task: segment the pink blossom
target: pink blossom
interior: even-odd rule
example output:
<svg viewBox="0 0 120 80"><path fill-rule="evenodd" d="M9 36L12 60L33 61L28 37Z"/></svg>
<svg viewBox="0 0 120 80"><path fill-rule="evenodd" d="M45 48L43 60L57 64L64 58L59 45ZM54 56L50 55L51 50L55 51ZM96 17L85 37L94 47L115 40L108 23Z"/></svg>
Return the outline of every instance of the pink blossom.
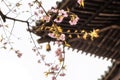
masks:
<svg viewBox="0 0 120 80"><path fill-rule="evenodd" d="M54 77L53 75L52 80L57 80L55 76Z"/></svg>
<svg viewBox="0 0 120 80"><path fill-rule="evenodd" d="M62 54L62 52L60 48L59 47L55 53L56 53L56 56L61 56Z"/></svg>
<svg viewBox="0 0 120 80"><path fill-rule="evenodd" d="M33 15L38 16L38 13L36 12L33 13L35 14Z"/></svg>
<svg viewBox="0 0 120 80"><path fill-rule="evenodd" d="M61 34L60 37L57 38L57 40L61 40L64 41L65 39L65 34ZM53 33L48 33L48 36L52 38L56 38L55 34Z"/></svg>
<svg viewBox="0 0 120 80"><path fill-rule="evenodd" d="M58 71L59 69L57 64L56 66L52 66L51 69L53 71Z"/></svg>
<svg viewBox="0 0 120 80"><path fill-rule="evenodd" d="M69 17L68 16L67 12L62 9L61 11L60 9L58 15L65 17Z"/></svg>
<svg viewBox="0 0 120 80"><path fill-rule="evenodd" d="M71 20L69 21L70 25L76 25L77 23L77 21L73 20L74 21Z"/></svg>
<svg viewBox="0 0 120 80"><path fill-rule="evenodd" d="M65 76L66 74L65 73L61 73L60 76Z"/></svg>
<svg viewBox="0 0 120 80"><path fill-rule="evenodd" d="M59 10L58 12L58 16L57 17L54 21L58 23L62 22L64 18L64 17L68 17L68 16L67 12L63 10Z"/></svg>
<svg viewBox="0 0 120 80"><path fill-rule="evenodd" d="M80 18L76 15L74 15L73 17L72 15L70 22L69 20L70 25L76 25L79 19Z"/></svg>
<svg viewBox="0 0 120 80"><path fill-rule="evenodd" d="M17 55L20 59L22 55L22 53L19 53Z"/></svg>
<svg viewBox="0 0 120 80"><path fill-rule="evenodd" d="M63 21L64 17L63 16L59 16L53 21L59 23Z"/></svg>
<svg viewBox="0 0 120 80"><path fill-rule="evenodd" d="M47 15L43 16L43 20L46 20L44 21L49 22L51 17L52 16L48 15L50 16Z"/></svg>
<svg viewBox="0 0 120 80"><path fill-rule="evenodd" d="M53 64L51 63L45 63L46 66L51 66Z"/></svg>
<svg viewBox="0 0 120 80"><path fill-rule="evenodd" d="M61 34L59 38L57 39L60 40L65 41L65 34Z"/></svg>
<svg viewBox="0 0 120 80"><path fill-rule="evenodd" d="M52 38L56 38L54 33L48 33L48 36Z"/></svg>

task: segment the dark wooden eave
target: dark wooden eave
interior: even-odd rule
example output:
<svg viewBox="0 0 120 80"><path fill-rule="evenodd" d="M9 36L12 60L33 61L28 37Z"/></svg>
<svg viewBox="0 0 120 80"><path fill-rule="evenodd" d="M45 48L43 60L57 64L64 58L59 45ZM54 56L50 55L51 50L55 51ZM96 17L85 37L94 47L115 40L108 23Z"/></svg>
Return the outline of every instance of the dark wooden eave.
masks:
<svg viewBox="0 0 120 80"><path fill-rule="evenodd" d="M106 74L102 76L101 80L120 80L120 62L116 62L118 61L112 63L114 64L110 67L109 66L109 70L104 73Z"/></svg>
<svg viewBox="0 0 120 80"><path fill-rule="evenodd" d="M70 26L68 22L69 20L70 19L66 19L61 23L57 25L63 26L62 27L64 30L65 32L67 29L74 30L80 30L84 29L88 31L92 30L93 29L100 29L100 34L99 32L100 37L95 39L93 40L95 41L79 39L74 36L73 38L68 40L69 44L71 44L73 49L78 49L78 51L81 50L88 53L94 54L101 57L105 57L117 60L120 60L120 27L120 0L89 0L85 0L85 7L83 8L78 6L80 5L77 2L77 0L69 0L69 2L64 8L64 9L69 8L71 12L72 12L78 15L80 19L77 25L75 26ZM59 7L63 5L65 0L63 0L63 2L58 4Z"/></svg>

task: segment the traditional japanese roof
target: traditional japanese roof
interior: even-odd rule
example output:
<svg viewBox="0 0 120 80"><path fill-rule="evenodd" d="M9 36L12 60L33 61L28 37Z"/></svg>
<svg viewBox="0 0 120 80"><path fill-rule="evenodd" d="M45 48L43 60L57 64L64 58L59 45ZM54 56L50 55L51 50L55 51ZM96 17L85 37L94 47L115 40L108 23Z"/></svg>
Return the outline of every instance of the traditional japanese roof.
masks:
<svg viewBox="0 0 120 80"><path fill-rule="evenodd" d="M80 7L76 0L63 0L62 2L58 3L57 4L59 9L66 9L66 11L69 7L69 10L73 13L78 14L76 15L80 18L77 25L71 26L73 25L69 25L69 18L65 18L62 22L57 25L61 26L64 32L67 32L67 30L69 30L74 33L75 30L81 31L82 30L91 31L94 29L100 29L99 33L99 37L94 39L94 40L87 39L85 40L81 38L77 38L76 35L77 34L72 34L72 38L68 38L67 41L71 46L73 49L81 50L84 52L89 53L92 55L93 54L97 56L114 60L118 62L120 61L120 0L86 0L84 1L85 5L84 7ZM110 79L116 80L120 80L117 78L118 79L114 79L116 78L114 77L119 75L118 69L119 71L120 64L114 64L113 67L111 67L109 72L104 76L102 80L112 80ZM40 39L39 42L43 42L48 41L53 39L46 37ZM111 68L113 70L110 75ZM53 19L54 17L56 15L53 15ZM67 33L65 34L68 35Z"/></svg>
<svg viewBox="0 0 120 80"><path fill-rule="evenodd" d="M109 70L104 72L106 73L100 77L102 78L99 80L119 80L120 78L120 62L113 62L113 64L110 68L109 66Z"/></svg>
<svg viewBox="0 0 120 80"><path fill-rule="evenodd" d="M120 60L120 40L120 6L120 1L118 0L106 0L108 1L102 0L86 0L84 1L85 5L84 7L80 7L76 0L63 0L62 2L58 3L58 8L61 9L69 9L70 11L71 12L77 14L78 17L80 18L77 25L70 25L69 22L70 19L69 18L65 18L61 23L57 24L58 25L62 27L63 31L63 32L67 32L69 29L72 34L72 38L67 38L67 42L70 44L73 49L82 50L82 51L87 53L94 54L97 56L109 58L111 59ZM76 34L74 34L75 30L78 30L79 33L82 30L91 31L94 29L100 29L99 33L99 37L92 40L88 39L84 40L82 38L78 38L77 39ZM48 37L43 38L45 39L41 38L39 41L39 42L43 42L53 40ZM43 36L44 32L43 33L39 33L39 29L37 34L38 34L41 36ZM52 18L53 19L55 15L53 13ZM49 23L46 25L50 25ZM68 35L67 33L64 34Z"/></svg>

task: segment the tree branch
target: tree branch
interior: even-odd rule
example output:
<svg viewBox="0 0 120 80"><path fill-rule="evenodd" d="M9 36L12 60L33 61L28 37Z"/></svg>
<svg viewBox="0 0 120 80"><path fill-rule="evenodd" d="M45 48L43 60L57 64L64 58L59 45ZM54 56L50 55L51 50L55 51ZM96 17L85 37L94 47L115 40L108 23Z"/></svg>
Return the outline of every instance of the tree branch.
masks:
<svg viewBox="0 0 120 80"><path fill-rule="evenodd" d="M6 19L11 19L9 20L17 21L21 22L28 23L28 21L17 19L10 17L7 16L3 14L1 10L0 11L0 15L3 21L6 22Z"/></svg>
<svg viewBox="0 0 120 80"><path fill-rule="evenodd" d="M0 15L4 23L5 21L6 23L6 17L2 12L0 9Z"/></svg>

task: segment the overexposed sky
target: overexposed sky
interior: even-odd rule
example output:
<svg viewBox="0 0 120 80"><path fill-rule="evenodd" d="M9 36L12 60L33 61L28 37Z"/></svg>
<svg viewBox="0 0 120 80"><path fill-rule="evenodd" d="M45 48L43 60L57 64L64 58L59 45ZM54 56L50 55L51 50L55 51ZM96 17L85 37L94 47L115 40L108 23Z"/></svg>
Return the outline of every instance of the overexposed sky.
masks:
<svg viewBox="0 0 120 80"><path fill-rule="evenodd" d="M20 58L18 58L14 52L9 50L5 50L1 48L1 49L0 52L0 80L39 80L50 80L50 79L45 77L44 75L44 71L46 71L46 69L44 65L37 63L39 56L35 56L37 55L30 49L35 45L32 43L30 43L30 37L29 32L26 31L27 27L26 23L16 22L15 21L15 25L10 41L14 42L14 44L12 44L14 48L20 50L23 54L24 55ZM96 80L101 77L102 73L103 75L105 70L106 71L108 70L108 66L110 66L112 65L110 60L107 61L106 59L98 58L99 57L90 56L90 54L86 55L85 53L81 54L81 51L77 53L76 50L72 51L71 47L70 49L64 48L66 49L65 52L66 56L65 65L67 66L66 69L66 76L62 78L62 80ZM24 5L29 1L30 3L30 0L23 0L22 3L24 3L18 12L19 13L14 13L10 12L8 15L8 16L15 17L19 19L26 19L32 14L28 13L23 13L23 15L20 11L29 9L28 8L27 5ZM52 50L51 52L47 52L45 51L45 47L41 50L39 51L43 54L47 54L47 56L48 62L53 61L54 57L53 54L57 47L55 44L54 46L52 42L50 43L52 46ZM40 0L43 1L43 5L47 11L51 6L55 5L56 0ZM9 26L9 28L5 28L5 31L8 36L9 36L13 23L13 21L9 20L8 19L6 23L0 22L1 23L10 25ZM0 4L0 9L6 14L9 10L4 4L3 2L1 3ZM0 28L0 35L6 36L4 32L3 28ZM4 0L7 2L15 3L19 0ZM38 38L40 38L34 35L33 35L35 40ZM45 43L43 44L39 44L38 46L42 45L44 46L45 44ZM20 14L20 15L16 17L16 14ZM61 80L61 78L58 77L58 80ZM0 42L0 47L1 47L1 43ZM11 8L12 9L13 5Z"/></svg>

